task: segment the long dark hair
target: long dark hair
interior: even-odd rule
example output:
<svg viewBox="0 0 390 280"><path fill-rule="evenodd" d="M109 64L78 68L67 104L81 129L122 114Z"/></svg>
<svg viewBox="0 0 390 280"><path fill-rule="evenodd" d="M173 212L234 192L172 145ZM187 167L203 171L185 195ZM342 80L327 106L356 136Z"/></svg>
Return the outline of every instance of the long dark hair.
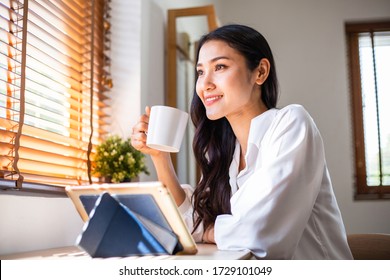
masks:
<svg viewBox="0 0 390 280"><path fill-rule="evenodd" d="M202 177L195 189L193 196L195 225L194 231L202 221L205 229L214 224L216 217L221 214L229 214L231 211L230 206L231 188L229 182L229 167L232 160L235 147L236 138L230 125L226 118L211 121L207 118L205 107L195 91L194 92L191 107L191 118L195 128L195 133L193 143L194 154L198 165L200 166ZM234 24L221 27L207 34L201 38L198 47L197 52L196 63L198 61L199 51L206 42L213 40L223 41L243 55L245 57L247 66L250 71L255 70L258 66L261 59L265 58L269 60L271 66L269 75L267 79L261 86L261 99L267 108L275 108L278 97L278 84L273 56L270 48L265 38L257 31L247 26Z"/></svg>

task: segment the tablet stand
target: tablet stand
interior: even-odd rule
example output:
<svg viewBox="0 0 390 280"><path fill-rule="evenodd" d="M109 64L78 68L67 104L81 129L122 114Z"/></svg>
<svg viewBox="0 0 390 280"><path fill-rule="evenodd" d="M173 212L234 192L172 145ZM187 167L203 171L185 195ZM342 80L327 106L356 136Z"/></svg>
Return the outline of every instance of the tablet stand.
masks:
<svg viewBox="0 0 390 280"><path fill-rule="evenodd" d="M89 215L89 219L85 224L82 231L77 240L77 245L84 249L90 256L103 258L112 257L120 257L146 255L158 255L175 254L181 247L178 238L173 232L134 212L118 201L118 195L114 197L107 192L100 195L97 200L94 208Z"/></svg>

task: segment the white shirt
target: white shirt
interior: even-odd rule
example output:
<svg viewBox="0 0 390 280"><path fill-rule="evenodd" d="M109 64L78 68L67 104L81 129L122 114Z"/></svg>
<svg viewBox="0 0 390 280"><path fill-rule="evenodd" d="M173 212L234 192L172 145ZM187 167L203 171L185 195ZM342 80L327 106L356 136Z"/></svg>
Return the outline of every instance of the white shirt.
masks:
<svg viewBox="0 0 390 280"><path fill-rule="evenodd" d="M326 164L322 138L313 120L301 105L290 105L282 109L270 109L252 120L249 134L245 169L238 173L240 147L237 141L234 155L229 169L230 183L232 191L231 204L231 214L218 215L214 227L216 244L220 250L236 250L249 249L257 258L278 259L353 259L346 238L346 233L334 193ZM190 186L183 184L187 197L180 209L189 229L193 229L192 213L193 209L190 200L193 190ZM202 241L203 228L199 227L193 235L195 241Z"/></svg>

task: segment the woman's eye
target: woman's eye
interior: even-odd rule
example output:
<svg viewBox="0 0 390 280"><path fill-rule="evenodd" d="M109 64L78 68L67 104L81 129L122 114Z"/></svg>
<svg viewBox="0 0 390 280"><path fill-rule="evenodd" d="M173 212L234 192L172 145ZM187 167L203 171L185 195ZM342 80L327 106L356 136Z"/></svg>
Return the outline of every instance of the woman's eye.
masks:
<svg viewBox="0 0 390 280"><path fill-rule="evenodd" d="M215 66L215 69L216 71L221 70L225 68L225 65L219 64Z"/></svg>
<svg viewBox="0 0 390 280"><path fill-rule="evenodd" d="M203 70L198 69L197 71L197 75L200 76L203 74Z"/></svg>

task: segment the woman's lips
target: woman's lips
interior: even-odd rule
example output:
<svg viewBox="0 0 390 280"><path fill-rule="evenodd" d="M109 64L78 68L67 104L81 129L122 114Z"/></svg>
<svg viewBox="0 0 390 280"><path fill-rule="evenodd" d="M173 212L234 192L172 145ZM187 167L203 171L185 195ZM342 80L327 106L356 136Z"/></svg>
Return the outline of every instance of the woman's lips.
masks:
<svg viewBox="0 0 390 280"><path fill-rule="evenodd" d="M208 106L212 105L213 104L219 100L224 96L222 95L215 95L211 96L208 96L204 98L205 105Z"/></svg>

